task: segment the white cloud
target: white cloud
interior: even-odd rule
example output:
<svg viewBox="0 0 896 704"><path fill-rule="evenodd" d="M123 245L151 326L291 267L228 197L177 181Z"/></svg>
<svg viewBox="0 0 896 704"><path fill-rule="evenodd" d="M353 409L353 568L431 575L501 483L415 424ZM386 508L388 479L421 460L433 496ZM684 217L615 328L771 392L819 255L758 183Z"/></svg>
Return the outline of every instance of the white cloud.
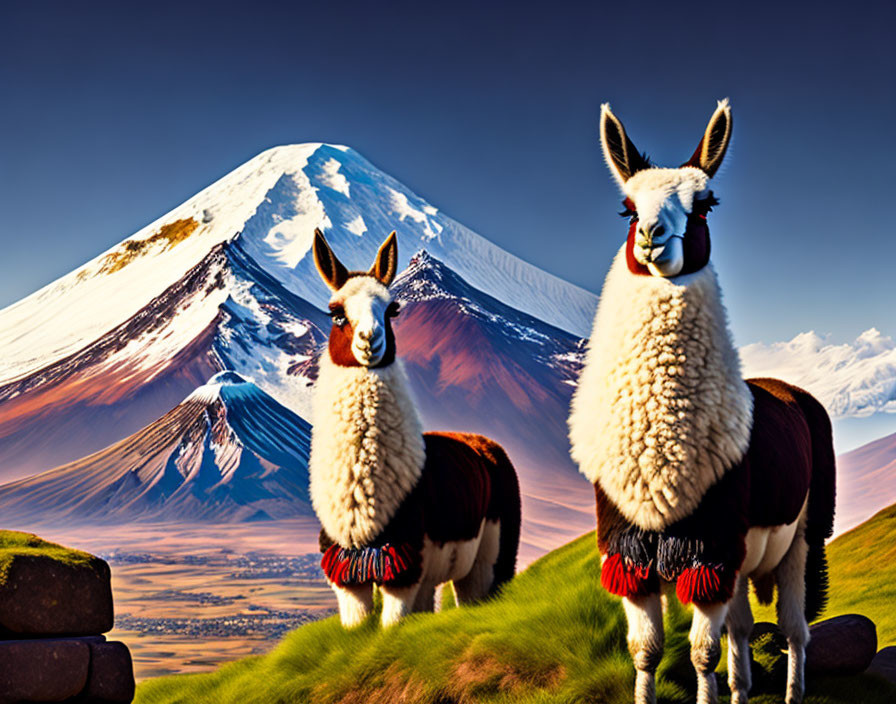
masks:
<svg viewBox="0 0 896 704"><path fill-rule="evenodd" d="M834 418L865 417L877 412L896 413L896 341L872 327L851 343L833 344L813 332L799 334L790 341L769 344L757 343L744 346L740 351L745 377L768 376L780 378L803 388L817 396Z"/></svg>

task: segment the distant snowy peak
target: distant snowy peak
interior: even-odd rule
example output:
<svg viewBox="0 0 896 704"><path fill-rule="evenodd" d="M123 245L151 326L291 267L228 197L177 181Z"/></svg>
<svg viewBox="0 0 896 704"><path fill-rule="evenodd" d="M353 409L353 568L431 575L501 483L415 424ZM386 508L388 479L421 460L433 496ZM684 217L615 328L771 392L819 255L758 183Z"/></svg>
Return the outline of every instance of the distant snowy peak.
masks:
<svg viewBox="0 0 896 704"><path fill-rule="evenodd" d="M307 490L310 424L232 370L218 373L168 413L131 436L99 452L42 474L0 486L0 510L7 521L121 522L135 520L214 520L226 522L291 517L310 513Z"/></svg>
<svg viewBox="0 0 896 704"><path fill-rule="evenodd" d="M231 369L214 374L207 383L197 388L184 401L196 401L207 403L222 400L223 389L227 387L229 392L233 392L249 394L255 393L257 389L252 380L245 378Z"/></svg>
<svg viewBox="0 0 896 704"><path fill-rule="evenodd" d="M582 339L485 293L470 284L456 272L425 250L420 250L411 257L407 268L396 279L392 287L396 297L403 302L420 302L438 300L452 301L461 313L475 317L492 327L493 331L521 341L534 342L552 347L557 343L565 344L576 344Z"/></svg>
<svg viewBox="0 0 896 704"><path fill-rule="evenodd" d="M769 344L757 343L742 347L740 352L745 376L775 376L802 387L816 395L835 418L868 416L878 412L896 413L896 341L872 327L851 343L835 344L813 332L799 334L790 341Z"/></svg>
<svg viewBox="0 0 896 704"><path fill-rule="evenodd" d="M199 387L186 398L182 405L200 404L207 407L207 433L216 454L227 442L245 448L261 459L274 464L298 469L303 472L307 466L311 428L309 423L266 393L250 380L231 370L226 370L213 375L206 384Z"/></svg>

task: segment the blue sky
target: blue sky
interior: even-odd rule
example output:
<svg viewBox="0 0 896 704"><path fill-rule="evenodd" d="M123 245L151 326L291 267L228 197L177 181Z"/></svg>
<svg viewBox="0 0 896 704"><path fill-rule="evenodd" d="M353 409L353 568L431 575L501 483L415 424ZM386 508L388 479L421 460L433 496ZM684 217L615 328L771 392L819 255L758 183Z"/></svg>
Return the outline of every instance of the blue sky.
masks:
<svg viewBox="0 0 896 704"><path fill-rule="evenodd" d="M734 111L734 143L713 187L723 203L710 218L714 250L738 343L779 340L809 329L846 341L872 325L894 335L896 236L892 231L894 127L896 123L896 50L891 36L896 14L893 2L860 3L724 3L394 3L384 2L201 3L37 2L0 5L0 230L5 266L0 282L0 306L15 301L124 238L265 148L286 142L329 141L348 144L447 213L509 251L596 292L612 257L625 235L618 194L601 160L596 128L600 102L610 101L637 145L662 164L679 164L692 153L718 97L730 96Z"/></svg>

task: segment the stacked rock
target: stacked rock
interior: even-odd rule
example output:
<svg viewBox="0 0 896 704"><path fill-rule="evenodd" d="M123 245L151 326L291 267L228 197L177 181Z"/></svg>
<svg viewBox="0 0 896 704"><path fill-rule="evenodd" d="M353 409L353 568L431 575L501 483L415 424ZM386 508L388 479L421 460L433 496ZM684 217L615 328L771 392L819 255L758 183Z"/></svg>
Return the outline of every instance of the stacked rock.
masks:
<svg viewBox="0 0 896 704"><path fill-rule="evenodd" d="M0 703L65 701L115 704L132 702L135 684L130 653L124 643L107 641L103 635L113 627L113 606L109 566L104 560L89 554L50 543L32 534L0 530Z"/></svg>

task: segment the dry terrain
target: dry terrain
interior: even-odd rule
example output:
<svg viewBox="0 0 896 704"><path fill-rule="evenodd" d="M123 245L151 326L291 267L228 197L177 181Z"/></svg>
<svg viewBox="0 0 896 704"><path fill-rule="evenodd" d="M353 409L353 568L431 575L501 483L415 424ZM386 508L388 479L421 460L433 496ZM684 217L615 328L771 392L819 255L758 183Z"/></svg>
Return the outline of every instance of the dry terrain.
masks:
<svg viewBox="0 0 896 704"><path fill-rule="evenodd" d="M266 652L287 632L308 621L333 612L336 601L320 574L316 523L309 519L229 525L145 524L68 529L50 526L31 526L24 528L56 542L83 549L106 558L111 565L116 614L115 629L107 636L125 642L131 650L138 680L168 674L211 670L222 663L248 655Z"/></svg>

